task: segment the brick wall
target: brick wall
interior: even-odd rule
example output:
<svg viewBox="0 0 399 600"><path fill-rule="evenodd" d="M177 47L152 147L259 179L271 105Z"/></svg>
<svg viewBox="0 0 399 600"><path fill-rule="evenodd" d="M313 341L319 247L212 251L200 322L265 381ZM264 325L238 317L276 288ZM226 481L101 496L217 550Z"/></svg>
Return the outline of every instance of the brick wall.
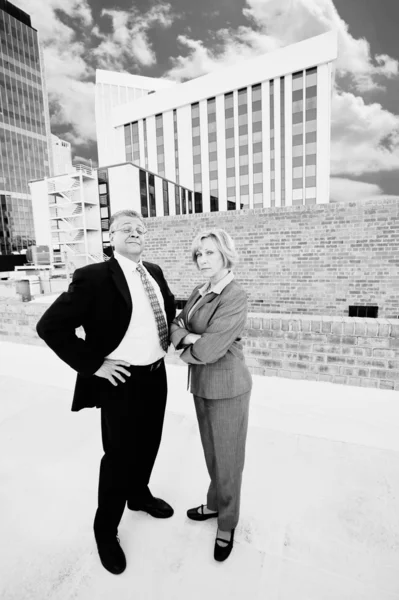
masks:
<svg viewBox="0 0 399 600"><path fill-rule="evenodd" d="M340 317L326 317L302 315L284 315L260 313L250 313L244 343L246 361L252 372L261 375L278 376L297 379L308 379L360 386L399 390L399 322L394 319L371 319Z"/></svg>
<svg viewBox="0 0 399 600"><path fill-rule="evenodd" d="M227 230L235 241L240 255L240 262L235 273L249 295L250 309L257 312L331 315L348 316L348 305L376 304L379 308L379 317L398 318L399 274L399 203L394 200L369 200L356 202L297 207L275 208L153 218L148 221L149 229L145 258L161 264L175 296L187 298L193 287L200 281L200 277L190 258L191 241L200 230L211 227L221 227Z"/></svg>
<svg viewBox="0 0 399 600"><path fill-rule="evenodd" d="M398 319L399 273L399 203L392 200L371 200L307 207L294 207L154 218L148 220L147 248L144 257L162 266L171 288L178 298L187 298L193 287L202 279L190 259L191 241L199 231L211 227L222 227L230 233L235 241L242 261L234 271L249 296L250 312L244 339L246 359L253 373L264 375L318 380L399 390L399 323ZM0 301L0 339L42 344L34 329L46 305L16 302L11 300ZM378 304L380 319L348 318L348 306L352 304ZM179 362L177 355L171 350L168 361Z"/></svg>
<svg viewBox="0 0 399 600"><path fill-rule="evenodd" d="M318 315L291 315L260 313L249 313L245 334L243 338L246 361L252 373L268 376L278 376L296 379L307 379L361 386L399 390L399 321L386 319L366 319L343 317L322 317ZM36 335L35 325L47 306L38 304L4 301L0 303L0 341L10 341L44 345L43 341ZM170 348L166 362L183 364L177 353Z"/></svg>

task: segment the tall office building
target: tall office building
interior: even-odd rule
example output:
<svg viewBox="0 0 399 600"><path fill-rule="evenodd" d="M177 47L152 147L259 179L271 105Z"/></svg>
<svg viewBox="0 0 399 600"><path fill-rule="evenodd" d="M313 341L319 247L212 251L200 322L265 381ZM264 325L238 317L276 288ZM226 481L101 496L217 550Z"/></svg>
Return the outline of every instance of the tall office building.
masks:
<svg viewBox="0 0 399 600"><path fill-rule="evenodd" d="M131 184L125 179L126 198L118 194L119 200L126 204L134 194L136 201L140 196L143 214L162 216L191 212L187 207L185 190L194 192L192 212L203 212L325 203L329 201L331 103L333 80L333 63L337 56L337 38L334 32L324 34L165 89L113 108L110 126L114 131L113 163L133 163L136 168L130 170ZM150 191L149 171L168 182L175 182L176 197L169 193L167 202L157 196L156 188ZM114 83L124 76L115 74ZM99 156L103 141L99 138ZM163 190L164 184L160 181L159 190ZM100 159L99 168L106 166Z"/></svg>
<svg viewBox="0 0 399 600"><path fill-rule="evenodd" d="M25 249L34 242L34 228L31 199L28 181L50 175L49 141L50 137L48 104L44 78L43 63L38 42L38 34L31 24L30 16L6 0L0 0L0 254L7 254Z"/></svg>

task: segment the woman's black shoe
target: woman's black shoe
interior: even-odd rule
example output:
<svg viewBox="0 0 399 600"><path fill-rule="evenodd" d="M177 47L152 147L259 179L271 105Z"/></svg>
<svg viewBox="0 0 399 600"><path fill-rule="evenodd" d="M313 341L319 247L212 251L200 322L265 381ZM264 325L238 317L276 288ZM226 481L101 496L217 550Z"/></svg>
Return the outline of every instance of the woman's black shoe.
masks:
<svg viewBox="0 0 399 600"><path fill-rule="evenodd" d="M218 516L218 512L214 512L210 513L207 514L203 512L204 506L202 503L199 507L192 508L187 511L187 516L191 519L197 521L203 521L208 519L217 517ZM198 509L200 509L200 512L198 512Z"/></svg>
<svg viewBox="0 0 399 600"><path fill-rule="evenodd" d="M227 545L221 546L218 544L218 540L226 543L226 539L216 537L215 544L214 552L214 556L215 560L220 562L226 560L230 554L233 547L234 535L235 529L232 529L231 534L230 540Z"/></svg>
<svg viewBox="0 0 399 600"><path fill-rule="evenodd" d="M115 536L114 538L103 540L97 539L96 541L99 555L101 562L105 569L114 574L121 574L126 568L126 560L125 555L119 543L119 538Z"/></svg>

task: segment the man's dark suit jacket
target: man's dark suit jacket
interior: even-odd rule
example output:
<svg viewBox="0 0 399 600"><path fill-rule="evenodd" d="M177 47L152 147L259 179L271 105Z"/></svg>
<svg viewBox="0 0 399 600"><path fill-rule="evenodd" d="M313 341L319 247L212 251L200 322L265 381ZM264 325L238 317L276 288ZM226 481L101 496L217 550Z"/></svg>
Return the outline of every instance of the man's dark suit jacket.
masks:
<svg viewBox="0 0 399 600"><path fill-rule="evenodd" d="M75 271L68 291L61 294L42 316L37 325L37 333L58 356L72 368L78 372L72 406L74 412L86 407L100 407L102 399L111 383L105 379L94 375L103 363L105 357L118 347L126 332L134 309L126 279L117 260L113 256L109 261L86 266ZM168 327L175 316L175 306L174 297L168 286L160 267L154 263L143 262L144 266L159 285L164 301ZM85 339L77 338L75 329L81 326L85 330Z"/></svg>

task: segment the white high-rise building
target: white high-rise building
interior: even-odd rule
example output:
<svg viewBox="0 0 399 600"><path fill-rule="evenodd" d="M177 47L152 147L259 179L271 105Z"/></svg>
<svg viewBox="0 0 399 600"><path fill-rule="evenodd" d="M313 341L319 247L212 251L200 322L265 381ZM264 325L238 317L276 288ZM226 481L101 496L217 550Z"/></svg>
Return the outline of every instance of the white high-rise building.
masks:
<svg viewBox="0 0 399 600"><path fill-rule="evenodd" d="M53 176L63 175L69 173L73 170L72 161L71 144L66 141L61 139L55 135L51 133L52 156L53 164Z"/></svg>
<svg viewBox="0 0 399 600"><path fill-rule="evenodd" d="M103 70L96 70L95 101L95 109L97 136L98 156L99 164L104 165L116 164L117 149L116 144L115 130L112 124L112 112L113 108L129 104L156 91L175 85L174 82L162 79L158 79L124 73L120 73Z"/></svg>
<svg viewBox="0 0 399 600"><path fill-rule="evenodd" d="M191 212L182 202L176 202L179 190L193 191L192 212L201 212L325 203L329 201L331 104L334 69L333 64L337 56L337 35L333 32L324 34L189 81L159 90L154 93L117 106L113 109L109 130L113 130L112 161L99 159L100 168L121 163L133 163L132 173L143 171L134 175L131 185L125 181L126 198L118 196L118 204L140 203L143 215L154 215L149 209L149 172L165 180L168 186L176 183L176 195L169 192L170 205L165 211L165 198L153 200L157 215ZM99 121L97 113L99 156L105 144L101 136L104 123ZM115 86L127 76L113 73ZM138 88L140 78L131 75L131 84ZM110 206L113 211L112 193L110 189Z"/></svg>

